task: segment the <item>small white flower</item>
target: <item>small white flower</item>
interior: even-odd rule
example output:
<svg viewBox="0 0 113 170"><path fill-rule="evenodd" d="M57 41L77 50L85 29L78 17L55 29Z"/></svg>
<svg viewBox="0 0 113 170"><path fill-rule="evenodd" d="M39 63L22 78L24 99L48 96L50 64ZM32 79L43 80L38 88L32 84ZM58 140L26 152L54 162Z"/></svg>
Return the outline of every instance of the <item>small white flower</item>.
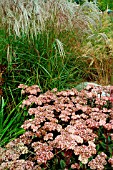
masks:
<svg viewBox="0 0 113 170"><path fill-rule="evenodd" d="M96 146L93 141L88 141L89 146L96 147Z"/></svg>
<svg viewBox="0 0 113 170"><path fill-rule="evenodd" d="M88 158L86 157L82 157L82 155L79 155L78 161L79 159L83 164L87 164L88 162Z"/></svg>

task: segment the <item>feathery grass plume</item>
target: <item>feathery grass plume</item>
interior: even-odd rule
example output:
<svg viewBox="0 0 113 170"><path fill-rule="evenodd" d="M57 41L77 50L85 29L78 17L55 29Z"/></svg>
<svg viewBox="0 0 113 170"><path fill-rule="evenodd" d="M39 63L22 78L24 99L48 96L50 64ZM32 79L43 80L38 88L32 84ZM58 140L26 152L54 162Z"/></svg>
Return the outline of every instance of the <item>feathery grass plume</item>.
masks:
<svg viewBox="0 0 113 170"><path fill-rule="evenodd" d="M65 54L65 53L62 42L60 40L56 39L55 40L58 47L58 49L60 56L64 58Z"/></svg>
<svg viewBox="0 0 113 170"><path fill-rule="evenodd" d="M53 22L54 29L55 28L59 30L58 31L70 29L75 28L79 29L84 32L86 32L91 29L89 28L92 26L96 27L96 25L100 18L99 17L99 11L95 5L91 3L85 3L81 6L79 6L75 3L69 2L66 0L59 0L53 1L55 0L49 0L46 2L42 1L44 0L34 1L35 0L29 1L17 1L19 0L11 1L6 0L4 1L0 1L0 4L2 8L2 24L7 27L6 28L10 35L12 31L16 36L19 36L23 34L27 34L27 35L32 37L37 36L37 33L44 31L46 26L52 22Z"/></svg>
<svg viewBox="0 0 113 170"><path fill-rule="evenodd" d="M93 3L91 2L87 2L87 1L81 5L78 12L77 21L80 22L81 20L82 24L79 26L81 26L81 30L84 29L84 32L92 33L93 30L97 30L98 28L99 26L100 28L101 22L100 11L98 7Z"/></svg>
<svg viewBox="0 0 113 170"><path fill-rule="evenodd" d="M11 65L12 61L12 57L10 53L11 49L10 51L10 45L8 43L7 50L7 57L8 67Z"/></svg>
<svg viewBox="0 0 113 170"><path fill-rule="evenodd" d="M50 21L53 22L53 26L57 31L70 30L77 30L83 32L89 32L90 29L92 25L92 27L96 27L97 23L101 21L100 20L99 10L95 4L86 2L84 4L80 6L75 3L77 2L70 2L67 0L58 0L56 1L52 0L48 0L45 4L45 10L47 13L47 21L49 21L48 25L49 23L50 25Z"/></svg>
<svg viewBox="0 0 113 170"><path fill-rule="evenodd" d="M34 33L35 37L37 33L37 32L42 31L44 28L44 21L45 13L41 7L38 3L38 1L17 1L19 0L13 1L9 1L5 0L7 1L0 2L2 9L2 18L3 16L2 23L7 26L6 27L10 35L11 34L11 30L17 37L23 34L29 35L30 33L32 37Z"/></svg>

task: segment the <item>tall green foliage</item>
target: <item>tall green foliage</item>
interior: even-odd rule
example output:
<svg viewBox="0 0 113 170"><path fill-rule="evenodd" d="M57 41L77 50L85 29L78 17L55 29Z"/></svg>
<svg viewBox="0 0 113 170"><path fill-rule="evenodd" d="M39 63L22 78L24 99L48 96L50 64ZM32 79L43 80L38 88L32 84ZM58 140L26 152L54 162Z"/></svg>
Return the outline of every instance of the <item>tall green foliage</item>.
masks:
<svg viewBox="0 0 113 170"><path fill-rule="evenodd" d="M101 10L104 11L107 9L107 5L109 9L113 9L113 1L111 0L98 0L97 2Z"/></svg>
<svg viewBox="0 0 113 170"><path fill-rule="evenodd" d="M113 9L113 0L87 0L85 1L92 2L97 3L97 4L102 11L105 11L107 8L112 9ZM76 1L77 0L75 0L75 1Z"/></svg>

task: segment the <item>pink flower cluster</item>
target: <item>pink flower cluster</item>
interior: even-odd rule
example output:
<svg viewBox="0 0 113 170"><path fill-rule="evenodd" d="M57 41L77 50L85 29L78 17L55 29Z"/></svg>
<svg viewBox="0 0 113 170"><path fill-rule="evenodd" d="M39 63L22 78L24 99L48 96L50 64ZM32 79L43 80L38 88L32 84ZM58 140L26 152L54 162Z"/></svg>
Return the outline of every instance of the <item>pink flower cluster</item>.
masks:
<svg viewBox="0 0 113 170"><path fill-rule="evenodd" d="M88 164L88 167L89 165L91 169L102 170L104 169L104 165L108 164L107 163L106 159L107 157L107 155L105 153L101 152L100 154L96 156L96 158L91 160Z"/></svg>
<svg viewBox="0 0 113 170"><path fill-rule="evenodd" d="M29 170L27 169L32 170L36 170L32 167L34 167L33 164L34 166L33 162L29 161L26 161L22 159L21 160L17 160L3 163L2 164L0 168L0 170L3 170L7 169L14 170L12 169L17 170L24 170L26 169Z"/></svg>
<svg viewBox="0 0 113 170"><path fill-rule="evenodd" d="M108 162L110 163L112 168L113 168L113 156L110 158L109 158Z"/></svg>
<svg viewBox="0 0 113 170"><path fill-rule="evenodd" d="M6 148L7 149L0 148L1 153L0 156L0 160L2 161L6 161L10 160L14 161L18 159L21 154L25 154L28 153L28 148L23 144L25 143L21 142L17 143L16 139L15 141L12 141L5 146Z"/></svg>
<svg viewBox="0 0 113 170"><path fill-rule="evenodd" d="M17 87L22 89L21 93L22 91L22 94L26 94L25 93L29 94L38 95L36 94L42 91L40 89L39 86L35 85L29 86L22 84L21 84Z"/></svg>
<svg viewBox="0 0 113 170"><path fill-rule="evenodd" d="M37 162L40 164L48 162L46 161L51 159L55 156L54 155L52 152L53 149L52 146L48 145L47 143L35 142L33 144L32 142L32 147L33 147L36 154L36 157L35 155Z"/></svg>

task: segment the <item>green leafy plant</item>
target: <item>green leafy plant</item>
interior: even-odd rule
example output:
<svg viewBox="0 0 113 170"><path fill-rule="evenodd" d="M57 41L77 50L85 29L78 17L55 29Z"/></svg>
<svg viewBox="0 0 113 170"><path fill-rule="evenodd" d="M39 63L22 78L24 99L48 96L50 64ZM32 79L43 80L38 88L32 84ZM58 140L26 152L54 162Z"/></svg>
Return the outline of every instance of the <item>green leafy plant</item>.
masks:
<svg viewBox="0 0 113 170"><path fill-rule="evenodd" d="M106 8L113 9L113 5L112 0L98 0L97 2L101 10L104 11L108 9Z"/></svg>
<svg viewBox="0 0 113 170"><path fill-rule="evenodd" d="M3 146L10 141L14 139L25 132L24 131L21 127L20 129L20 126L22 121L21 119L22 113L19 113L18 109L16 108L19 108L20 103L13 109L11 110L9 114L7 114L6 107L8 103L4 101L4 98L2 97L0 112L0 146Z"/></svg>

